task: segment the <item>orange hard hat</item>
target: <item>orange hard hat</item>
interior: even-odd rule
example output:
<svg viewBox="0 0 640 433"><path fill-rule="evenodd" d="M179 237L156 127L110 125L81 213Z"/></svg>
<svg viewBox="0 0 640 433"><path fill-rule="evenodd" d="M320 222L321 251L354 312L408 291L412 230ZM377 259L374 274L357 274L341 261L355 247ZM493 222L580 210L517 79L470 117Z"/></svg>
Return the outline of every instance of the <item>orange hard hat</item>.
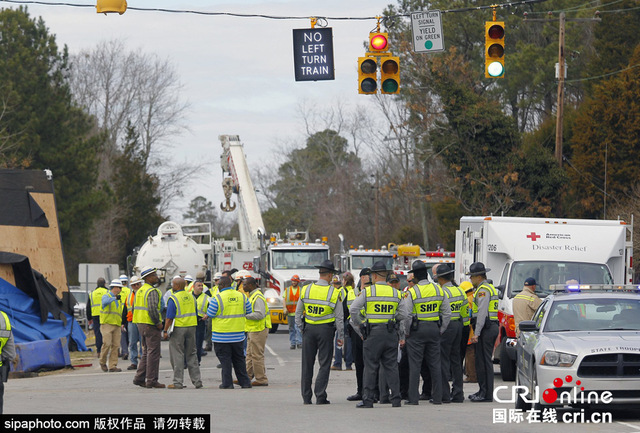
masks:
<svg viewBox="0 0 640 433"><path fill-rule="evenodd" d="M299 282L301 281L299 276L296 274L297 275L293 275L291 279L292 282Z"/></svg>

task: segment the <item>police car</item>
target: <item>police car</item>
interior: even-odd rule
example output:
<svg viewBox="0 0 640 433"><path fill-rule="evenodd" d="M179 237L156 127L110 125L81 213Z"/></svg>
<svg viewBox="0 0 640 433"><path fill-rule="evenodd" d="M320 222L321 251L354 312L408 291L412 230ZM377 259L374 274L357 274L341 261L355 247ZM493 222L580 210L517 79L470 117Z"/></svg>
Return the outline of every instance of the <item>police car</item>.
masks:
<svg viewBox="0 0 640 433"><path fill-rule="evenodd" d="M640 286L588 285L552 286L554 293L545 298L531 321L524 321L519 324L521 333L517 343L516 408L527 410L533 405L537 408L548 406L566 406L579 407L612 404L640 404Z"/></svg>

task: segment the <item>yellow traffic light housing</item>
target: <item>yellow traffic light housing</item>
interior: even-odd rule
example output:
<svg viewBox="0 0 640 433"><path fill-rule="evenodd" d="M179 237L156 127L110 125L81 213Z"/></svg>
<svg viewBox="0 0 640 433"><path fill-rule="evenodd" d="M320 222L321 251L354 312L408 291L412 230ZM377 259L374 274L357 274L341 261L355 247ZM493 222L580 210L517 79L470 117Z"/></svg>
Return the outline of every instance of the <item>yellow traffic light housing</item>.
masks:
<svg viewBox="0 0 640 433"><path fill-rule="evenodd" d="M388 37L388 33L377 32L369 33L369 52L376 53L383 53L388 51L389 49Z"/></svg>
<svg viewBox="0 0 640 433"><path fill-rule="evenodd" d="M359 85L358 90L359 94L373 94L377 93L377 61L375 57L358 57L358 81Z"/></svg>
<svg viewBox="0 0 640 433"><path fill-rule="evenodd" d="M126 11L127 7L126 0L97 0L97 6L96 4L97 13L105 13L103 14L112 13L118 13L121 15Z"/></svg>
<svg viewBox="0 0 640 433"><path fill-rule="evenodd" d="M381 57L381 80L380 78L381 86L381 94L398 94L400 91L400 72L399 57L390 56L388 57Z"/></svg>
<svg viewBox="0 0 640 433"><path fill-rule="evenodd" d="M504 22L492 21L487 21L485 24L485 78L504 78L505 67L504 66L505 44L505 27Z"/></svg>

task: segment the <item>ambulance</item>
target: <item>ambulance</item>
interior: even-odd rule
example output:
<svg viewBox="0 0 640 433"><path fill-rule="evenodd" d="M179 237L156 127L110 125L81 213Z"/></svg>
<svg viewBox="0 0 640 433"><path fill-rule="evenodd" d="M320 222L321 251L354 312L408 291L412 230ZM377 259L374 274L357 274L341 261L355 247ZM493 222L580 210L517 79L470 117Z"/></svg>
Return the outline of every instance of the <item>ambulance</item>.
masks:
<svg viewBox="0 0 640 433"><path fill-rule="evenodd" d="M551 293L550 286L575 281L581 284L633 284L632 254L633 250L633 221L629 224L622 220L601 220L476 216L465 216L460 219L460 228L456 231L455 274L457 283L470 279L465 274L473 262L483 262L488 270L487 276L500 292L499 309L499 334L494 347L493 362L499 364L503 380L515 380L516 336L512 305L513 297L523 289L525 278L533 277L537 282L536 293L542 298Z"/></svg>

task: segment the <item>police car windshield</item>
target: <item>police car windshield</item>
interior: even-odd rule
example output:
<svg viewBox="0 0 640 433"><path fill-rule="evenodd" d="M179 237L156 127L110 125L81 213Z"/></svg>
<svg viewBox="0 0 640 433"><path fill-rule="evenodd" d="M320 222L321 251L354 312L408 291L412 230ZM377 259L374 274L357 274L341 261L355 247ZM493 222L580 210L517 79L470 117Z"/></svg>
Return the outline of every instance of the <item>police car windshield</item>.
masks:
<svg viewBox="0 0 640 433"><path fill-rule="evenodd" d="M315 266L320 264L324 261L329 259L329 253L327 249L319 250L298 250L290 249L292 250L272 251L273 259L273 269L279 270L294 269L315 269Z"/></svg>
<svg viewBox="0 0 640 433"><path fill-rule="evenodd" d="M577 331L640 330L640 300L611 297L611 293L607 293L607 297L586 299L578 294L569 294L566 300L555 300L551 308L544 328L544 332Z"/></svg>
<svg viewBox="0 0 640 433"><path fill-rule="evenodd" d="M554 284L563 284L572 279L584 284L613 284L613 280L608 268L604 265L600 264L571 262L548 262L528 261L526 262L515 262L512 266L509 278L509 284L512 296L523 290L524 282L527 278L532 277L536 280L536 295L543 297L553 292L548 288Z"/></svg>

